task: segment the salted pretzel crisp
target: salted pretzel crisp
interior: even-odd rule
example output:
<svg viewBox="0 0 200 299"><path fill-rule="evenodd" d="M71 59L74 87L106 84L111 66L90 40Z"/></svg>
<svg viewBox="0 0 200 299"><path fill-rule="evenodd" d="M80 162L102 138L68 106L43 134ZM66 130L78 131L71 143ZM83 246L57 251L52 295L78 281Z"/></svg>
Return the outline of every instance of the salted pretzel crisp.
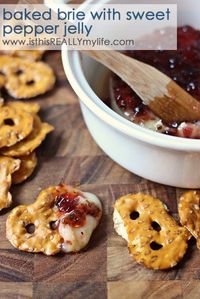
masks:
<svg viewBox="0 0 200 299"><path fill-rule="evenodd" d="M51 131L55 128L47 123L42 123L39 117L40 116L34 115L34 118L33 129L29 136L20 142L11 147L3 148L1 151L2 154L8 156L16 157L28 155L34 151L42 142L45 138L47 134L51 132Z"/></svg>
<svg viewBox="0 0 200 299"><path fill-rule="evenodd" d="M187 249L187 242L189 235L186 229L178 225L174 219L169 215L166 206L161 201L150 196L139 193L135 195L130 194L122 197L115 202L113 220L114 218L114 226L117 233L127 240L130 253L137 262L142 264L151 269L165 269L173 267L182 259Z"/></svg>
<svg viewBox="0 0 200 299"><path fill-rule="evenodd" d="M185 192L181 197L178 206L178 210L181 224L186 227L191 234L197 239L197 246L200 250L200 191L188 191L190 192Z"/></svg>
<svg viewBox="0 0 200 299"><path fill-rule="evenodd" d="M26 156L21 156L19 157L21 162L20 167L18 170L13 173L12 178L12 183L17 184L24 182L25 180L31 176L37 164L37 157L35 153L35 152L32 153Z"/></svg>
<svg viewBox="0 0 200 299"><path fill-rule="evenodd" d="M29 135L33 128L33 118L32 114L24 110L18 109L15 108L17 107L5 105L1 107L0 108L0 147L4 147L5 146L9 147L15 144L23 139Z"/></svg>
<svg viewBox="0 0 200 299"><path fill-rule="evenodd" d="M12 174L19 169L20 165L20 160L0 156L0 210L1 210L10 206L12 202L12 197L9 191L11 185L12 179Z"/></svg>
<svg viewBox="0 0 200 299"><path fill-rule="evenodd" d="M12 102L8 102L7 105L9 107L13 107L15 109L19 110L23 110L30 113L35 114L37 114L39 112L40 108L39 104L37 103L30 102L28 103L17 101L10 101Z"/></svg>
<svg viewBox="0 0 200 299"><path fill-rule="evenodd" d="M6 78L5 87L8 93L13 97L17 99L28 99L43 94L48 91L52 89L55 83L55 78L54 74L52 70L46 63L42 62L32 62L16 57L11 57L7 55L2 55L0 58L0 71L4 74Z"/></svg>
<svg viewBox="0 0 200 299"><path fill-rule="evenodd" d="M41 252L47 255L53 255L61 251L68 252L77 252L87 245L93 231L98 224L101 214L101 206L100 202L95 196L88 193L84 193L69 186L63 185L52 187L50 187L42 191L34 203L29 205L22 205L15 208L11 211L6 223L6 234L8 239L14 247L24 251L33 252Z"/></svg>
<svg viewBox="0 0 200 299"><path fill-rule="evenodd" d="M5 51L6 54L11 56L18 57L26 59L30 61L36 61L41 59L45 51L43 50L13 50L11 51Z"/></svg>

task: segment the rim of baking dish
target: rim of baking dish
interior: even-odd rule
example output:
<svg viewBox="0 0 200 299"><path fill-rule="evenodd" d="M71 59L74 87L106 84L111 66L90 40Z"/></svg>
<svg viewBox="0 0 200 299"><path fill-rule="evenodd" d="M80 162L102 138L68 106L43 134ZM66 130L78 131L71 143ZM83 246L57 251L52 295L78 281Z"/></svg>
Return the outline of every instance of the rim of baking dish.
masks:
<svg viewBox="0 0 200 299"><path fill-rule="evenodd" d="M149 129L145 128L133 123L117 113L107 106L96 94L87 81L82 68L80 52L73 50L68 50L66 45L63 45L62 50L62 59L65 72L69 82L81 101L95 114L103 121L117 130L129 136L137 139L145 143L147 143L170 149L174 149L184 151L192 151L200 152L200 140L196 139L190 139L165 135L161 133L155 132Z"/></svg>

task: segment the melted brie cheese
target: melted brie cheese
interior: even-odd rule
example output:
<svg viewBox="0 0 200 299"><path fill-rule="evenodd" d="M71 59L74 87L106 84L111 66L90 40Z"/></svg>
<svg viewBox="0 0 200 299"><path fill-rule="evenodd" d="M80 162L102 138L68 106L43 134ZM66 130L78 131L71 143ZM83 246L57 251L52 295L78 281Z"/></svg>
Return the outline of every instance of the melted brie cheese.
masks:
<svg viewBox="0 0 200 299"><path fill-rule="evenodd" d="M141 119L135 117L134 111L124 110L120 109L116 102L113 89L113 82L111 77L109 84L110 105L113 110L120 115L134 123L142 127L158 132L163 133L169 130L169 127L163 124L163 121L152 112L153 118L148 120ZM200 121L197 121L193 123L188 122L184 122L180 123L177 127L177 136L179 137L196 138L200 139ZM186 131L189 132L186 136Z"/></svg>
<svg viewBox="0 0 200 299"><path fill-rule="evenodd" d="M58 226L59 233L63 239L62 250L65 252L77 252L84 248L88 243L90 239L93 232L97 226L101 217L102 207L100 200L93 194L84 192L86 193L83 193L84 198L80 196L80 202L84 204L84 203L89 202L95 204L100 210L101 211L99 216L98 217L94 217L90 215L86 215L86 220L83 226L79 227L75 227L68 224L64 224L61 220Z"/></svg>
<svg viewBox="0 0 200 299"><path fill-rule="evenodd" d="M116 229L117 234L124 238L128 243L128 235L124 225L124 223L118 211L116 210L118 209L114 209L113 217L114 227L115 231Z"/></svg>

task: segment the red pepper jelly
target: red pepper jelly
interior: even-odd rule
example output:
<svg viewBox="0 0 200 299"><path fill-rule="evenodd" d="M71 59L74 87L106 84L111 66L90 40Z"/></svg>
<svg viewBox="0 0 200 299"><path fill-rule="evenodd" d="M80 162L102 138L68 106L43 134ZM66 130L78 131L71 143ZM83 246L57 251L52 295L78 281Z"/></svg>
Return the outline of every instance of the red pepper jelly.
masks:
<svg viewBox="0 0 200 299"><path fill-rule="evenodd" d="M178 51L143 51L145 50L137 51L128 51L125 53L129 56L153 66L167 75L183 88L195 98L200 101L200 31L188 26L178 27ZM145 126L145 122L157 119L156 115L148 108L131 88L118 77L114 74L111 74L111 104L113 100L124 116L132 116L127 118L134 122ZM200 122L196 123L185 123L179 128L180 124L163 124L162 133L189 138L200 138Z"/></svg>
<svg viewBox="0 0 200 299"><path fill-rule="evenodd" d="M101 211L100 210L95 204L85 200L84 195L80 193L63 193L65 194L58 195L55 200L55 205L58 209L58 211L61 215L63 214L62 222L65 224L69 224L71 226L76 227L80 227L84 225L86 221L86 215L90 215L94 217L98 217Z"/></svg>
<svg viewBox="0 0 200 299"><path fill-rule="evenodd" d="M59 212L64 213L69 213L74 210L77 204L78 204L79 198L78 199L79 194L77 193L66 193L56 196L55 203L56 207L58 208Z"/></svg>

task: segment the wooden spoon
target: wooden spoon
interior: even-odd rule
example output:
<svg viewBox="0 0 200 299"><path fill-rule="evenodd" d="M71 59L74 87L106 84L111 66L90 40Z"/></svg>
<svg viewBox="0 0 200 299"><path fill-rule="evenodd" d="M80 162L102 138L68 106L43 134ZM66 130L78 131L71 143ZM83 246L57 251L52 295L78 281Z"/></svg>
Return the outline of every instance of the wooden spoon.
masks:
<svg viewBox="0 0 200 299"><path fill-rule="evenodd" d="M153 67L149 65L127 56L119 52L110 50L105 51L85 50L82 52L85 53L107 67L116 74L133 89L142 100L144 104L148 105L152 111L164 121L168 123L187 121L195 121L200 120L200 103L167 76Z"/></svg>

